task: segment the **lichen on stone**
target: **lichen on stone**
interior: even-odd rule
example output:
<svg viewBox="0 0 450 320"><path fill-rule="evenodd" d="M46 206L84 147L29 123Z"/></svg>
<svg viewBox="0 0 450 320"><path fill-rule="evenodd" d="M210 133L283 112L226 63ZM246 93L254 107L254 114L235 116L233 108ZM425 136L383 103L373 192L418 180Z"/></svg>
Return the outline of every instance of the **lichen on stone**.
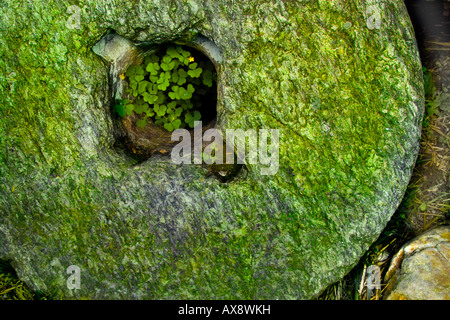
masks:
<svg viewBox="0 0 450 320"><path fill-rule="evenodd" d="M307 299L315 296L350 270L382 230L403 197L418 150L423 103L422 72L411 24L402 2L379 2L380 29L367 27L369 1L275 1L84 1L75 4L80 8L80 28L67 28L68 4L60 1L8 1L0 5L0 160L0 257L11 260L19 276L36 290L58 289L61 298L208 299ZM111 95L107 64L91 49L110 29L133 42L163 43L203 35L221 50L217 128L224 129L280 129L279 171L273 176L260 175L260 164L248 165L248 176L224 184L212 177L201 166L172 164L169 156L159 156L140 163L115 146L117 130L111 108ZM81 289L71 291L66 284L70 264L81 268Z"/></svg>

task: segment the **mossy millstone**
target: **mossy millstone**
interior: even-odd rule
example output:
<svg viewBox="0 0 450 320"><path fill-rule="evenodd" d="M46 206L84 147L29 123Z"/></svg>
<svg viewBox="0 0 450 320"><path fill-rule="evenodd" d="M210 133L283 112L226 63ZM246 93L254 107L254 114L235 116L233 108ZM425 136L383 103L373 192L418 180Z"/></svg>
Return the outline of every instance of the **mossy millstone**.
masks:
<svg viewBox="0 0 450 320"><path fill-rule="evenodd" d="M79 1L72 11L62 1L8 1L0 6L0 114L0 258L11 260L20 278L41 291L57 289L61 298L210 299L304 299L316 297L324 288L346 274L380 233L403 197L418 151L423 103L422 71L410 21L402 1L235 1L139 1ZM248 177L224 183L208 175L207 169L198 165L176 165L167 157L156 156L140 164L114 145L118 134L113 119L111 89L107 64L91 49L110 29L133 42L161 43L203 36L215 43L223 55L218 68L217 129L280 129L279 171L273 176L260 175L261 163L246 165ZM67 285L69 266L79 266L80 289Z"/></svg>

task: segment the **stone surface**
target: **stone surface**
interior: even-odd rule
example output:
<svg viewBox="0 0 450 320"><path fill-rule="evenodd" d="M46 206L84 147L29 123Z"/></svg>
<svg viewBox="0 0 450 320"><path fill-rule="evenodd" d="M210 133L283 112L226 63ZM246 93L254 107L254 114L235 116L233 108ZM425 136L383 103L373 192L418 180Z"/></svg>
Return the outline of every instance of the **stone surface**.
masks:
<svg viewBox="0 0 450 320"><path fill-rule="evenodd" d="M450 226L441 226L428 231L414 239L401 248L398 253L394 256L389 269L386 275L386 279L389 284L388 290L385 296L387 300L450 300Z"/></svg>
<svg viewBox="0 0 450 320"><path fill-rule="evenodd" d="M350 270L379 234L402 199L416 158L423 110L422 70L409 18L402 1L223 1L77 1L75 7L64 1L6 1L0 3L0 258L11 260L19 276L36 290L57 290L62 298L112 298L155 299L196 298L311 299ZM199 165L174 165L167 156L159 156L140 163L115 146L117 117L113 114L107 63L91 49L110 29L133 42L159 43L203 35L217 45L222 55L219 71L218 128L274 128L280 130L279 171L273 176L260 175L261 164L247 165L248 173L224 184ZM67 268L72 265L80 267L80 290L67 287Z"/></svg>

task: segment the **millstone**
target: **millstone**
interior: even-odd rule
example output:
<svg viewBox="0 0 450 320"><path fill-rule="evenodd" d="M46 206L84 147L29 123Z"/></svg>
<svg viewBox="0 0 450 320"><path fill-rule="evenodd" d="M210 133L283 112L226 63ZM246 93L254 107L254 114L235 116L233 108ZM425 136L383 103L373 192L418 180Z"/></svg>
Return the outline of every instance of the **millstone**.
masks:
<svg viewBox="0 0 450 320"><path fill-rule="evenodd" d="M223 1L80 1L70 7L62 1L7 1L0 5L0 111L2 115L0 122L0 258L10 260L20 277L34 289L46 292L57 290L60 298L153 299L311 299L350 270L384 228L403 197L418 152L423 105L422 70L410 20L402 1ZM202 165L174 164L168 152L140 162L118 144L120 128L112 107L114 100L109 63L92 51L95 44L112 31L134 44L189 43L201 36L214 45L218 75L217 129L279 129L279 160L275 174L263 175L263 162L247 163L245 172L225 184Z"/></svg>

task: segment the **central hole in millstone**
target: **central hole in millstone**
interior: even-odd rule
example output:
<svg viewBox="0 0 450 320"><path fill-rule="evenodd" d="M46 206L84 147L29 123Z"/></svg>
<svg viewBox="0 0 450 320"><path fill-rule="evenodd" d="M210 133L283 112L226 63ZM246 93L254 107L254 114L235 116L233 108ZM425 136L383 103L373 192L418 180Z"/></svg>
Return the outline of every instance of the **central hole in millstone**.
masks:
<svg viewBox="0 0 450 320"><path fill-rule="evenodd" d="M121 118L128 135L127 148L140 158L147 158L156 152L164 154L171 150L178 141L171 141L171 134L174 130L182 128L193 131L194 121L201 121L204 130L214 126L216 115L217 93L217 74L214 64L201 52L191 47L175 44L162 44L158 48L147 51L138 63L131 65L121 77L125 83L125 90L121 100L116 100L114 108Z"/></svg>

